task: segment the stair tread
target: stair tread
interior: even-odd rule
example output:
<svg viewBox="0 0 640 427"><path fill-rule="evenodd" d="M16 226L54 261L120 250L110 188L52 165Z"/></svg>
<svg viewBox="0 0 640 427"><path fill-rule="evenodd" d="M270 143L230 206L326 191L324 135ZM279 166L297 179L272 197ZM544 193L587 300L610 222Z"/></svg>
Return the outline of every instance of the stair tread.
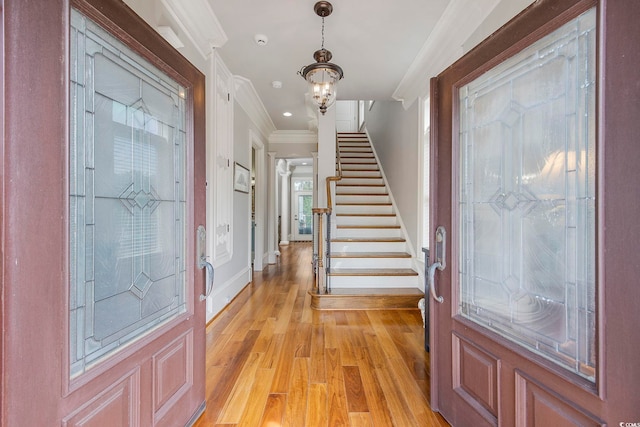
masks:
<svg viewBox="0 0 640 427"><path fill-rule="evenodd" d="M377 162L375 161L364 161L360 162L346 161L341 161L341 164L346 165L373 165L373 164L377 165ZM370 159L366 158L364 159L368 160Z"/></svg>
<svg viewBox="0 0 640 427"><path fill-rule="evenodd" d="M403 238L397 237L387 237L389 238L381 237L367 238L361 237L363 238L357 237L359 238L351 237L345 237L341 238L332 238L331 241L334 242L351 242L355 243L370 242L403 242L407 241Z"/></svg>
<svg viewBox="0 0 640 427"><path fill-rule="evenodd" d="M321 295L326 296L357 295L417 295L424 296L424 292L418 288L332 288L331 293Z"/></svg>
<svg viewBox="0 0 640 427"><path fill-rule="evenodd" d="M337 213L336 216L358 217L396 217L396 213Z"/></svg>
<svg viewBox="0 0 640 427"><path fill-rule="evenodd" d="M339 229L400 229L400 225L337 225L338 230Z"/></svg>
<svg viewBox="0 0 640 427"><path fill-rule="evenodd" d="M351 202L346 202L342 203L338 202L337 204L336 202L336 206L391 206L391 202L381 202L377 203L371 202L367 203L365 202L361 203Z"/></svg>
<svg viewBox="0 0 640 427"><path fill-rule="evenodd" d="M378 196L388 196L388 193L336 193L336 196L373 196L371 195ZM354 204L363 205L360 203L352 203ZM379 204L373 203L370 204L374 205L378 205ZM366 205L370 203L362 203Z"/></svg>
<svg viewBox="0 0 640 427"><path fill-rule="evenodd" d="M355 179L359 180L367 178L351 177L344 177L343 175L341 182L336 185L339 187L383 187L386 185L383 183L376 183L358 182L352 183L346 182L345 184L344 180L351 180ZM380 177L376 177L372 179L380 180L381 178Z"/></svg>
<svg viewBox="0 0 640 427"><path fill-rule="evenodd" d="M340 268L338 269L333 269L327 274L330 276L417 276L418 274L415 270L411 269L401 268L403 269L344 269Z"/></svg>
<svg viewBox="0 0 640 427"><path fill-rule="evenodd" d="M344 176L343 174L342 178L345 179L366 179L379 180L383 178L380 176Z"/></svg>
<svg viewBox="0 0 640 427"><path fill-rule="evenodd" d="M331 255L332 258L411 258L411 254L404 252L332 252Z"/></svg>

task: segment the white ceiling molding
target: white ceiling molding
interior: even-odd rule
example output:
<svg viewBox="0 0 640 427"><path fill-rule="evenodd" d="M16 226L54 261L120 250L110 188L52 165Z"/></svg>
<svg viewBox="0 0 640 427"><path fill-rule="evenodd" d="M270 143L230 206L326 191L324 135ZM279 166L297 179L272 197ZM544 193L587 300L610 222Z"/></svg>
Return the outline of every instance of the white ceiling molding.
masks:
<svg viewBox="0 0 640 427"><path fill-rule="evenodd" d="M241 76L234 76L235 88L235 99L243 110L244 110L252 121L257 127L264 138L268 139L272 133L276 131L275 125L267 112L265 107L258 95L251 81Z"/></svg>
<svg viewBox="0 0 640 427"><path fill-rule="evenodd" d="M317 132L308 131L302 130L277 130L269 136L269 144L278 143L297 143L312 144L318 142L318 137Z"/></svg>
<svg viewBox="0 0 640 427"><path fill-rule="evenodd" d="M170 26L158 26L156 29L159 34L176 49L180 49L180 48L184 47L184 43L182 41L175 32Z"/></svg>
<svg viewBox="0 0 640 427"><path fill-rule="evenodd" d="M227 41L227 36L207 0L160 0L167 11L178 24L182 30L192 42L201 55L206 59L210 56L212 49L223 46Z"/></svg>
<svg viewBox="0 0 640 427"><path fill-rule="evenodd" d="M429 79L437 75L453 63L463 55L463 44L476 30L501 0L451 0L438 22L400 83L392 95L395 100L402 101L405 109L409 108L418 97L428 95L429 85Z"/></svg>

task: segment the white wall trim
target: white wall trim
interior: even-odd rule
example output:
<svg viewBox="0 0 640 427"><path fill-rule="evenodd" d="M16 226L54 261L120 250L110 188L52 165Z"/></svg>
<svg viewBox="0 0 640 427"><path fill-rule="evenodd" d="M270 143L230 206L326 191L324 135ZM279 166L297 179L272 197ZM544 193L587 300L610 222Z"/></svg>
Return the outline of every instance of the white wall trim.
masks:
<svg viewBox="0 0 640 427"><path fill-rule="evenodd" d="M235 98L242 109L246 112L250 119L257 127L264 138L268 139L272 133L276 131L276 128L264 105L251 81L249 79L239 76L234 76L235 88Z"/></svg>
<svg viewBox="0 0 640 427"><path fill-rule="evenodd" d="M268 204L267 227L268 231L267 238L267 264L276 264L277 240L276 234L277 218L276 203L278 178L277 180L276 162L275 158L276 152L267 151L268 161L267 173L268 177L267 183L268 185Z"/></svg>
<svg viewBox="0 0 640 427"><path fill-rule="evenodd" d="M418 194L419 198L418 209L418 223L416 241L416 252L421 253L422 247L427 247L430 242L423 241L424 228L424 219L430 215L429 208L425 209L423 201L425 190L425 178L430 181L429 176L425 177L425 172L429 175L429 170L425 171L424 164L425 156L430 156L430 153L425 151L424 147L426 142L424 133L425 121L425 103L429 103L430 97L418 97L419 106L418 107L419 116L418 125L419 126L418 133L418 175L420 179L418 183ZM427 232L431 233L430 228ZM431 185L428 181L427 185ZM429 226L431 229L430 221Z"/></svg>
<svg viewBox="0 0 640 427"><path fill-rule="evenodd" d="M169 42L174 49L180 49L184 47L184 43L176 33L170 26L158 26L156 29L159 34L168 42Z"/></svg>
<svg viewBox="0 0 640 427"><path fill-rule="evenodd" d="M418 97L428 95L430 78L436 76L464 54L463 44L476 30L501 0L451 0L447 7L392 96L395 100L402 101L405 109L409 108ZM456 28L456 31L451 31L451 28Z"/></svg>
<svg viewBox="0 0 640 427"><path fill-rule="evenodd" d="M318 136L317 132L304 130L300 131L294 130L277 130L269 136L269 144L278 143L318 143Z"/></svg>
<svg viewBox="0 0 640 427"><path fill-rule="evenodd" d="M253 130L249 130L250 150L253 149L255 153L253 168L255 172L256 185L255 186L255 219L254 252L254 271L262 271L263 269L265 254L265 247L264 242L266 219L267 214L265 209L267 192L267 187L266 183L267 179L264 144L258 135ZM251 233L249 233L249 241L251 238ZM251 205L248 209L251 210ZM249 245L252 245L250 240Z"/></svg>
<svg viewBox="0 0 640 427"><path fill-rule="evenodd" d="M243 288L251 282L251 271L250 267L246 267L226 282L222 284L216 284L214 281L214 286L212 294L207 299L206 318L208 322L234 299Z"/></svg>
<svg viewBox="0 0 640 427"><path fill-rule="evenodd" d="M213 48L221 47L227 42L228 38L207 0L161 0L168 14L172 17L182 30L192 42L204 59L209 57Z"/></svg>

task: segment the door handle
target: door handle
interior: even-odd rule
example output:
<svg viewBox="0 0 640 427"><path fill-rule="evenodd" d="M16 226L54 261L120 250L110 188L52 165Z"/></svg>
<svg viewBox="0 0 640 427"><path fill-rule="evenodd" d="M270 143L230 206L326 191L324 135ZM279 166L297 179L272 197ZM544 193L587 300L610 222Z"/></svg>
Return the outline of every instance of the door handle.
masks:
<svg viewBox="0 0 640 427"><path fill-rule="evenodd" d="M213 289L214 271L212 264L205 260L201 259L198 264L200 269L206 268L206 287L205 294L200 294L200 301L203 301L207 299Z"/></svg>
<svg viewBox="0 0 640 427"><path fill-rule="evenodd" d="M203 225L199 225L197 231L197 265L198 269L206 269L206 280L205 293L200 295L200 301L205 301L213 289L214 273L214 269L211 263L206 260L206 230Z"/></svg>
<svg viewBox="0 0 640 427"><path fill-rule="evenodd" d="M443 270L442 264L440 262L436 262L429 266L428 273L428 284L431 296L436 302L440 303L444 303L444 297L436 295L434 279L436 269Z"/></svg>
<svg viewBox="0 0 640 427"><path fill-rule="evenodd" d="M441 271L445 269L446 265L446 230L443 226L439 226L436 231L435 258L435 262L429 266L428 273L428 284L431 296L437 303L443 303L445 299L441 296L438 296L435 289L435 271L436 269Z"/></svg>

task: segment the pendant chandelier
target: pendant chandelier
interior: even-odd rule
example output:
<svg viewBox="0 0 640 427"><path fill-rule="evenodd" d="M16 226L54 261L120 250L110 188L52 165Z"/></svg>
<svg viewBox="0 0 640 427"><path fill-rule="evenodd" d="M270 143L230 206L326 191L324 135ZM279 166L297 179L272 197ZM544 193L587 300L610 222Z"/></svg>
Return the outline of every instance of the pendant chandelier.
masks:
<svg viewBox="0 0 640 427"><path fill-rule="evenodd" d="M314 52L313 57L317 62L303 67L298 73L308 82L309 92L313 101L319 108L320 112L324 115L327 110L336 100L336 86L338 81L343 78L343 70L337 65L329 62L332 57L331 52L324 48L324 18L332 13L333 8L330 2L326 1L318 1L314 7L315 13L322 18L322 42L321 49Z"/></svg>

